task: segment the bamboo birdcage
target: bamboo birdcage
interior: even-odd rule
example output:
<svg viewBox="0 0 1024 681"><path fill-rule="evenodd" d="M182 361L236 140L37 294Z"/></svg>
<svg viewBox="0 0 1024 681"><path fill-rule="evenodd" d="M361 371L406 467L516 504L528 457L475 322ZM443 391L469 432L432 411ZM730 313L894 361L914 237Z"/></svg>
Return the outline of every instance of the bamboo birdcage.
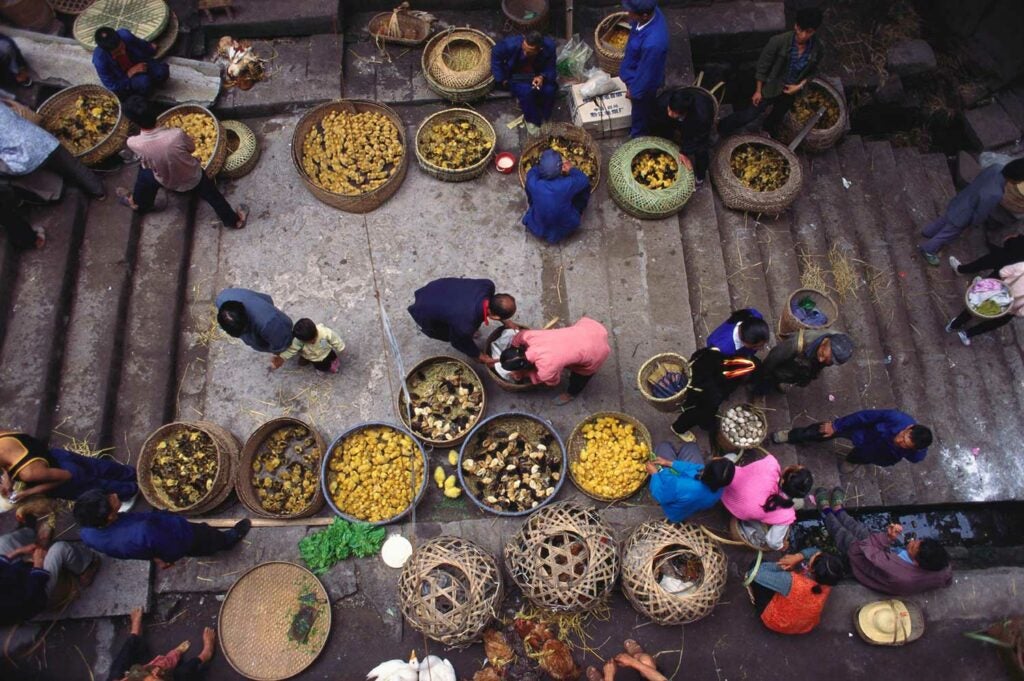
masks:
<svg viewBox="0 0 1024 681"><path fill-rule="evenodd" d="M632 139L623 144L613 153L608 166L609 194L618 206L627 213L641 219L658 219L671 216L679 212L696 190L694 172L679 161L680 151L677 145L660 137L646 136ZM676 176L672 186L654 189L641 184L634 176L632 166L636 157L646 151L658 151L669 155L676 164Z"/></svg>
<svg viewBox="0 0 1024 681"><path fill-rule="evenodd" d="M490 61L494 41L484 33L475 29L452 27L433 36L425 46L421 59L424 76L430 89L453 102L464 102L482 98L493 88L494 84Z"/></svg>

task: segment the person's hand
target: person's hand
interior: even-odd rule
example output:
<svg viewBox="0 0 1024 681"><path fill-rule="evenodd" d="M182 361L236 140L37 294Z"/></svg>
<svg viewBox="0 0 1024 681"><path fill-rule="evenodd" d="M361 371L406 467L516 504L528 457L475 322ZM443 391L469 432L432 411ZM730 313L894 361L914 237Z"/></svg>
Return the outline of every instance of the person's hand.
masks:
<svg viewBox="0 0 1024 681"><path fill-rule="evenodd" d="M655 458L655 462L659 465L669 467L671 467L674 462L663 457L659 456Z"/></svg>
<svg viewBox="0 0 1024 681"><path fill-rule="evenodd" d="M43 567L45 558L47 554L47 549L33 545L32 558L33 567L39 568Z"/></svg>
<svg viewBox="0 0 1024 681"><path fill-rule="evenodd" d="M477 357L478 361L488 366L494 366L500 361L486 354L482 353Z"/></svg>
<svg viewBox="0 0 1024 681"><path fill-rule="evenodd" d="M835 430L834 426L832 422L825 422L820 425L819 430L820 434L825 437L831 437L835 435Z"/></svg>
<svg viewBox="0 0 1024 681"><path fill-rule="evenodd" d="M130 78L141 73L145 73L148 69L148 65L144 62L135 65L129 68L127 74Z"/></svg>
<svg viewBox="0 0 1024 681"><path fill-rule="evenodd" d="M783 90L784 94L791 95L795 94L801 90L802 86L799 84L791 84L789 85L784 85Z"/></svg>
<svg viewBox="0 0 1024 681"><path fill-rule="evenodd" d="M275 370L279 368L284 364L285 360L279 356L276 355L271 358L271 370Z"/></svg>
<svg viewBox="0 0 1024 681"><path fill-rule="evenodd" d="M155 557L153 559L154 564L161 570L165 570L173 567L174 563L170 563L166 562L159 558Z"/></svg>
<svg viewBox="0 0 1024 681"><path fill-rule="evenodd" d="M27 555L32 553L37 547L36 543L31 543L17 548L10 552L7 556L8 558L13 559L23 555Z"/></svg>
<svg viewBox="0 0 1024 681"><path fill-rule="evenodd" d="M540 89L543 84L544 80L544 75L538 75L533 78L531 84L534 89Z"/></svg>
<svg viewBox="0 0 1024 681"><path fill-rule="evenodd" d="M751 99L752 104L755 106L759 106L762 101L762 94L760 89L756 90Z"/></svg>
<svg viewBox="0 0 1024 681"><path fill-rule="evenodd" d="M689 158L685 155L680 152L679 159L680 163L682 163L685 167L691 171L693 171L693 165Z"/></svg>
<svg viewBox="0 0 1024 681"><path fill-rule="evenodd" d="M561 173L564 175L568 174L573 167L572 161L567 158L563 160L561 168Z"/></svg>
<svg viewBox="0 0 1024 681"><path fill-rule="evenodd" d="M627 87L626 91L625 95L626 94L627 99L631 99L632 101L633 97L630 88Z"/></svg>
<svg viewBox="0 0 1024 681"><path fill-rule="evenodd" d="M797 553L795 554L783 555L777 562L778 566L785 570L789 571L794 569L800 565L803 562L804 558L802 554Z"/></svg>
<svg viewBox="0 0 1024 681"><path fill-rule="evenodd" d="M648 460L645 464L645 469L648 474L653 475L657 473L659 469L655 464L656 463Z"/></svg>
<svg viewBox="0 0 1024 681"><path fill-rule="evenodd" d="M886 528L886 533L890 541L894 541L903 533L903 528L900 524L896 523L892 523Z"/></svg>

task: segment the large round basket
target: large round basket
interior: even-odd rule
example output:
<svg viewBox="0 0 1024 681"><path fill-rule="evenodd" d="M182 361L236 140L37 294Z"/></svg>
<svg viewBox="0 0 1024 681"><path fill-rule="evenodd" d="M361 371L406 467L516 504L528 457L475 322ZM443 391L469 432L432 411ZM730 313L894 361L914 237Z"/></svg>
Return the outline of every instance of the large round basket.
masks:
<svg viewBox="0 0 1024 681"><path fill-rule="evenodd" d="M586 425L608 417L633 426L636 439L647 447L648 453L653 452L653 445L649 431L644 424L632 416L618 412L597 412L587 417L574 428L567 441L567 453L570 477L577 488L586 495L599 501L612 502L628 498L641 489L649 477L648 473L632 490L618 496L605 496L590 490L581 484L574 471L575 464L579 462L580 455L586 444L586 439L583 433L583 429Z"/></svg>
<svg viewBox="0 0 1024 681"><path fill-rule="evenodd" d="M520 383L507 380L500 376L492 366L488 366L487 374L501 389L511 392L522 392L532 390L538 387L528 380ZM485 349L485 354L490 355L492 345L506 329L502 326L498 326L488 337ZM520 329L529 329L529 327L520 325Z"/></svg>
<svg viewBox="0 0 1024 681"><path fill-rule="evenodd" d="M270 420L252 433L241 450L235 483L235 490L239 499L251 512L262 517L287 519L308 517L314 515L322 509L325 503L323 487L319 482L322 467L321 460L326 451L326 445L321 435L308 424L295 418L283 417ZM319 454L313 466L317 478L316 491L305 508L293 513L276 513L266 510L261 503L253 479L253 461L271 435L282 428L304 427ZM284 462L300 462L306 467L301 454L297 454L289 447L285 454Z"/></svg>
<svg viewBox="0 0 1024 681"><path fill-rule="evenodd" d="M494 84L490 62L494 41L485 34L475 29L454 27L435 35L429 40L422 53L421 64L428 87L443 97L454 102L466 102L482 98L493 88Z"/></svg>
<svg viewBox="0 0 1024 681"><path fill-rule="evenodd" d="M497 616L503 598L503 582L501 572L494 557L472 541L455 536L440 536L417 547L403 567L398 586L402 612L413 628L430 638L449 646L464 646L476 641L490 622Z"/></svg>
<svg viewBox="0 0 1024 681"><path fill-rule="evenodd" d="M823 151L833 147L843 136L849 125L847 105L843 96L833 85L823 79L813 78L808 84L805 89L822 93L835 102L838 110L837 120L830 126L821 128L816 127L811 130L800 144L800 149L815 152ZM778 136L781 141L788 144L796 137L806 123L802 124L797 121L792 106L783 119ZM800 100L799 96L794 105Z"/></svg>
<svg viewBox="0 0 1024 681"><path fill-rule="evenodd" d="M405 428L391 423L383 422L366 422L353 427L344 432L332 443L323 459L320 481L326 501L332 510L339 516L351 522L361 522L379 526L394 522L404 517L412 511L420 501L427 487L428 471L428 461L426 453L417 439ZM414 492L413 501L403 510L390 518L371 522L351 515L340 510L335 503L329 489L329 465L334 452L346 439L363 430L375 427L387 427L409 437L417 448L413 455L418 455L421 459L423 470L422 480ZM410 480L410 485L414 482Z"/></svg>
<svg viewBox="0 0 1024 681"><path fill-rule="evenodd" d="M293 134L291 147L293 164L310 193L324 203L347 212L358 213L370 212L380 206L396 192L404 179L408 168L408 147L404 123L395 111L386 105L362 100L341 100L320 105L305 114L298 122ZM331 112L345 112L353 114L368 112L380 113L386 116L396 128L403 150L402 157L394 174L383 184L375 189L361 194L349 195L333 192L319 186L309 177L303 166L303 143L307 136Z"/></svg>
<svg viewBox="0 0 1024 681"><path fill-rule="evenodd" d="M835 322L838 315L838 308L835 302L824 292L811 288L800 288L793 292L788 298L779 320L778 335L782 337L786 337L802 329L807 330L821 330L832 326ZM817 308L827 316L827 322L819 326L814 326L801 321L793 314L792 310L794 303L805 298L809 298L813 300Z"/></svg>
<svg viewBox="0 0 1024 681"><path fill-rule="evenodd" d="M600 22L595 30L594 37L595 51L597 63L600 68L612 76L617 76L625 53L624 46L620 48L609 43L606 39L609 34L616 29L617 24L627 21L628 12L616 12L607 16Z"/></svg>
<svg viewBox="0 0 1024 681"><path fill-rule="evenodd" d="M376 41L393 43L412 47L421 45L430 35L432 27L430 21L409 14L403 11L397 11L380 13L371 18L368 25L368 31Z"/></svg>
<svg viewBox="0 0 1024 681"><path fill-rule="evenodd" d="M622 565L622 590L635 610L658 624L665 626L687 624L701 619L710 614L723 594L727 578L727 558L719 546L696 526L659 520L642 524L633 531L623 548ZM661 580L666 573L684 583L694 582L689 588L673 593L662 587ZM680 563L687 574L679 574Z"/></svg>
<svg viewBox="0 0 1024 681"><path fill-rule="evenodd" d="M123 110L120 102L114 93L98 85L86 84L69 87L58 92L42 103L37 112L41 119L40 126L49 131L56 118L75 106L78 98L84 96L101 96L110 98L117 103L118 120L107 135L92 147L75 155L84 165L94 165L108 158L123 148L132 126L130 122L123 114Z"/></svg>
<svg viewBox="0 0 1024 681"><path fill-rule="evenodd" d="M95 2L95 0L46 0L54 11L65 14L74 15L78 15Z"/></svg>
<svg viewBox="0 0 1024 681"><path fill-rule="evenodd" d="M217 132L217 136L212 153L203 165L204 169L211 178L217 176L223 167L227 154L227 140L225 130L213 113L204 107L191 104L182 104L169 109L159 116L157 120L158 126L162 126L166 120L176 115L201 114L209 117L214 121Z"/></svg>
<svg viewBox="0 0 1024 681"><path fill-rule="evenodd" d="M221 125L225 132L228 152L220 175L230 179L237 179L249 173L255 167L260 155L260 148L254 132L245 124L239 121L223 121Z"/></svg>
<svg viewBox="0 0 1024 681"><path fill-rule="evenodd" d="M637 385L642 397L659 411L669 413L676 411L680 408L686 396L690 381L689 364L686 358L676 353L666 352L657 354L645 362L638 371L637 378ZM659 381L666 373L682 373L686 378L686 386L676 394L666 397L656 397L653 392L653 385Z"/></svg>
<svg viewBox="0 0 1024 681"><path fill-rule="evenodd" d="M760 444L768 434L768 422L765 413L761 410L749 404L740 404L729 408L725 413L734 409L741 409L751 415L755 416L759 424ZM757 445L742 445L735 442L728 436L722 428L719 428L716 436L717 444L722 451L731 453L738 452L748 449Z"/></svg>
<svg viewBox="0 0 1024 681"><path fill-rule="evenodd" d="M645 136L632 139L620 146L612 155L608 168L609 194L618 206L627 213L641 219L658 219L671 216L679 212L693 194L695 187L694 172L678 161L680 150L674 143L659 137ZM633 168L636 157L645 152L661 152L670 156L676 167L675 181L668 187L653 189L642 184L634 177Z"/></svg>
<svg viewBox="0 0 1024 681"><path fill-rule="evenodd" d="M970 304L969 295L976 281L972 281L968 286L964 295L965 308L974 316L978 318L988 320L1004 317L1011 312L1012 305L1008 305L999 313L992 315L987 315L977 310ZM1005 283L997 279L989 279L999 283L1007 294L1009 294L1009 289Z"/></svg>
<svg viewBox="0 0 1024 681"><path fill-rule="evenodd" d="M493 127L485 117L473 110L464 108L454 108L438 112L429 116L420 124L415 136L415 151L417 160L421 168L428 174L443 181L456 182L472 180L483 174L494 155L496 146L496 134ZM490 146L483 158L469 166L457 169L446 169L432 163L426 158L423 149L423 138L432 126L456 120L466 120Z"/></svg>
<svg viewBox="0 0 1024 681"><path fill-rule="evenodd" d="M97 0L79 13L73 25L72 33L75 39L84 47L90 50L96 47L94 35L98 28L107 26L117 29L125 28L140 39L147 41L154 41L162 34L168 23L170 12L168 5L162 0Z"/></svg>
<svg viewBox="0 0 1024 681"><path fill-rule="evenodd" d="M534 30L542 30L548 24L549 8L549 0L502 0L501 4L502 12L512 25L513 30L523 32Z"/></svg>
<svg viewBox="0 0 1024 681"><path fill-rule="evenodd" d="M769 138L753 135L737 135L725 138L720 144L711 162L711 177L723 203L731 209L756 213L771 214L781 213L795 201L802 187L803 181L802 169L798 159L785 145ZM769 147L779 154L788 162L789 176L784 185L775 191L765 192L756 191L744 185L731 169L731 160L734 152L744 143Z"/></svg>
<svg viewBox="0 0 1024 681"><path fill-rule="evenodd" d="M504 553L506 570L528 600L540 608L563 612L583 612L602 604L610 595L619 571L619 548L614 535L597 510L571 502L560 502L547 507L531 515L505 545Z"/></svg>
<svg viewBox="0 0 1024 681"><path fill-rule="evenodd" d="M312 664L325 647L331 627L332 615L328 593L322 583L306 568L289 562L269 562L255 566L243 574L228 591L221 606L218 621L218 639L225 658L234 670L245 678L257 681L278 681L296 676Z"/></svg>
<svg viewBox="0 0 1024 681"><path fill-rule="evenodd" d="M450 382L454 376L459 376L462 385L470 385L471 395L475 392L479 399L478 410L460 430L458 434L450 439L432 438L417 431L410 422L410 415L406 405L404 391L399 391L396 403L397 412L404 425L425 445L436 448L448 448L460 445L485 414L487 405L486 394L482 380L473 368L463 360L448 356L434 356L421 361L408 371L406 377L406 385L411 395L418 394L420 398L425 398L424 388L436 388L446 381ZM414 404L417 398L413 397Z"/></svg>
<svg viewBox="0 0 1024 681"><path fill-rule="evenodd" d="M586 155L594 160L594 175L590 177L591 194L595 191L600 183L602 159L600 148L589 133L582 128L562 122L550 122L543 125L538 135L529 140L521 155L518 167L518 174L521 185L525 187L526 175L528 171L526 162L528 158L539 157L540 153L551 146L551 138L560 137L573 144L582 145L586 150Z"/></svg>
<svg viewBox="0 0 1024 681"><path fill-rule="evenodd" d="M154 508L171 511L185 515L197 515L212 510L223 502L230 494L234 486L234 474L239 456L240 443L230 432L216 424L203 421L177 421L162 426L152 433L143 444L136 468L139 488L147 502ZM203 432L212 440L217 458L217 473L206 494L193 504L181 507L177 506L159 489L152 484L152 468L154 458L159 452L158 446L160 442L181 429L186 429Z"/></svg>
<svg viewBox="0 0 1024 681"><path fill-rule="evenodd" d="M549 503L557 496L565 481L566 475L566 449L563 441L552 425L536 416L520 412L506 412L485 419L470 432L460 449L457 466L457 473L460 485L466 494L478 507L486 512L507 517L523 516L534 512ZM528 442L541 442L546 448L552 462L550 469L558 471L558 479L554 482L553 491L544 498L536 500L536 506L522 510L504 510L488 504L481 493L481 483L477 480L477 476L464 470L463 463L467 458L482 459L484 454L483 441L494 432L517 433Z"/></svg>

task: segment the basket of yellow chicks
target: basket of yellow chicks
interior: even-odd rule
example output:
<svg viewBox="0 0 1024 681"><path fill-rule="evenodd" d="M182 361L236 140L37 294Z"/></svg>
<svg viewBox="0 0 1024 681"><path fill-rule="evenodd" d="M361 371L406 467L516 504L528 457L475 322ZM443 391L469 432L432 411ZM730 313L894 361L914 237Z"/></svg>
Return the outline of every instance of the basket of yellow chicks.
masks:
<svg viewBox="0 0 1024 681"><path fill-rule="evenodd" d="M336 439L323 461L320 478L328 504L334 512L346 520L381 525L393 522L407 515L422 498L427 485L426 467L427 457L422 447L406 429L383 422L369 422L351 428Z"/></svg>
<svg viewBox="0 0 1024 681"><path fill-rule="evenodd" d="M596 49L596 58L598 67L612 76L618 76L620 67L625 53L625 47L629 37L630 29L628 21L628 13L619 11L608 15L595 27L594 42Z"/></svg>
<svg viewBox="0 0 1024 681"><path fill-rule="evenodd" d="M734 210L775 215L781 213L795 201L800 192L803 182L803 173L799 159L787 146L773 139L741 133L724 139L716 150L710 166L710 176L724 205Z"/></svg>
<svg viewBox="0 0 1024 681"><path fill-rule="evenodd" d="M667 140L656 137L637 137L623 144L615 151L609 161L608 174L610 195L620 208L631 215L643 219L658 219L670 216L680 211L695 191L695 178L691 168L681 160L678 146Z"/></svg>
<svg viewBox="0 0 1024 681"><path fill-rule="evenodd" d="M426 173L443 181L458 182L477 178L484 172L495 151L496 135L492 126L485 117L472 110L463 108L454 108L438 112L427 117L418 128L415 138L415 153L420 166Z"/></svg>
<svg viewBox="0 0 1024 681"><path fill-rule="evenodd" d="M325 504L320 478L321 462L327 446L318 432L302 421L288 416L271 419L252 433L242 448L236 473L235 490L239 500L251 511L258 516L285 519L314 516Z"/></svg>
<svg viewBox="0 0 1024 681"><path fill-rule="evenodd" d="M652 450L651 436L648 430L640 421L626 414L614 412L598 412L586 418L572 431L567 444L570 476L577 488L589 497L602 501L616 501L630 497L642 487L648 478L645 465L650 458Z"/></svg>
<svg viewBox="0 0 1024 681"><path fill-rule="evenodd" d="M67 150L85 165L94 165L110 157L123 147L131 127L130 122L122 114L120 102L115 94L98 85L77 85L60 91L49 98L39 107L40 125L56 137Z"/></svg>
<svg viewBox="0 0 1024 681"><path fill-rule="evenodd" d="M156 119L158 127L180 128L192 139L195 148L191 155L196 158L210 177L215 177L223 167L227 154L227 141L226 134L216 117L207 109L198 105L184 104L170 108Z"/></svg>

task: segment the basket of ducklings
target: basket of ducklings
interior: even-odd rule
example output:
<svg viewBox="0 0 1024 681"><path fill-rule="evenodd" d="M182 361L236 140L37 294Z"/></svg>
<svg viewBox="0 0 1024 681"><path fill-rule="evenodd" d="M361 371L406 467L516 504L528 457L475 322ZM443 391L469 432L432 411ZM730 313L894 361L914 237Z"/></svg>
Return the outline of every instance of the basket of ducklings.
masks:
<svg viewBox="0 0 1024 681"><path fill-rule="evenodd" d="M520 184L525 187L527 173L539 160L541 153L547 149L551 149L559 153L564 160L569 160L573 166L580 169L590 180L591 194L595 191L601 180L601 150L589 133L582 128L565 123L556 122L543 125L538 135L529 140L522 154L518 168Z"/></svg>
<svg viewBox="0 0 1024 681"><path fill-rule="evenodd" d="M640 421L626 414L614 412L598 412L586 418L574 428L567 442L569 473L573 482L580 491L594 499L608 502L622 500L635 494L644 484L649 476L644 466L650 458L653 447L649 431Z"/></svg>
<svg viewBox="0 0 1024 681"><path fill-rule="evenodd" d="M425 444L437 448L453 447L460 444L481 419L486 409L486 396L481 378L466 362L450 356L435 356L424 360L413 367L406 376L406 391L399 391L397 406L399 416L415 437Z"/></svg>
<svg viewBox="0 0 1024 681"><path fill-rule="evenodd" d="M320 480L327 502L334 512L346 520L381 525L393 522L407 515L422 498L427 484L426 470L427 458L424 449L405 428L382 422L369 422L351 428L336 439L323 459Z"/></svg>
<svg viewBox="0 0 1024 681"><path fill-rule="evenodd" d="M226 133L216 117L207 109L198 105L184 104L170 108L156 119L158 127L180 128L192 139L195 148L191 155L196 158L210 177L215 177L223 167L228 153Z"/></svg>
<svg viewBox="0 0 1024 681"><path fill-rule="evenodd" d="M769 138L753 135L736 135L724 139L720 144L711 163L711 177L722 201L727 207L735 210L775 215L782 212L794 202L799 194L803 181L802 169L798 159L785 145Z"/></svg>
<svg viewBox="0 0 1024 681"><path fill-rule="evenodd" d="M152 433L143 444L137 466L137 477L139 488L147 502L155 508L190 515L200 514L213 509L229 496L233 488L235 464L239 454L239 442L229 431L215 424L202 421L180 421L164 425Z"/></svg>
<svg viewBox="0 0 1024 681"><path fill-rule="evenodd" d="M595 50L598 67L612 76L617 76L625 53L625 47L629 37L630 31L627 12L615 12L605 17L596 27L594 37Z"/></svg>
<svg viewBox="0 0 1024 681"><path fill-rule="evenodd" d="M648 136L633 139L620 146L613 154L609 162L608 173L610 195L618 206L627 213L641 219L660 219L678 213L693 194L695 189L695 178L691 169L679 161L680 151L674 143L661 138Z"/></svg>
<svg viewBox="0 0 1024 681"><path fill-rule="evenodd" d="M54 135L69 152L85 165L95 165L115 154L123 147L131 129L131 124L122 114L120 102L115 94L100 86L88 84L69 87L48 98L38 109L41 127Z"/></svg>
<svg viewBox="0 0 1024 681"><path fill-rule="evenodd" d="M779 132L780 141L787 143L791 142L818 111L823 108L823 114L801 143L800 148L814 152L827 150L835 145L843 136L848 126L848 113L845 100L840 91L825 80L812 78L795 98L792 106L783 119Z"/></svg>
<svg viewBox="0 0 1024 681"><path fill-rule="evenodd" d="M348 212L365 213L376 209L395 193L405 177L408 165L404 124L396 112L386 105L360 100L341 100L320 105L306 113L297 123L292 140L292 158L297 171L311 193L322 202Z"/></svg>
<svg viewBox="0 0 1024 681"><path fill-rule="evenodd" d="M483 173L494 154L496 146L496 133L485 117L470 109L455 108L438 112L427 117L418 128L415 137L415 153L420 166L426 173L442 181L459 182L477 178Z"/></svg>
<svg viewBox="0 0 1024 681"><path fill-rule="evenodd" d="M284 417L273 419L259 427L248 439L241 451L234 487L239 500L251 511L258 516L287 519L308 517L316 514L324 505L323 491L319 482L322 456L327 449L323 439L312 427L298 419Z"/></svg>

